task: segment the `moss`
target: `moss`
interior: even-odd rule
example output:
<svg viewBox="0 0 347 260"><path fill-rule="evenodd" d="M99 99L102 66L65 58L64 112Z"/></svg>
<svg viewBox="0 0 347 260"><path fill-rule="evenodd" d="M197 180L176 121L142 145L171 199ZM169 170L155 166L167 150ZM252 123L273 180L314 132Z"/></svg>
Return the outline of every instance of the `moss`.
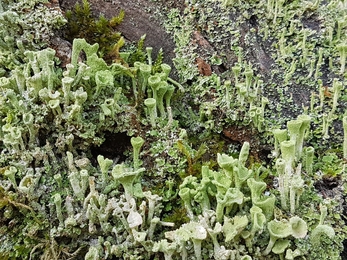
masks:
<svg viewBox="0 0 347 260"><path fill-rule="evenodd" d="M104 55L105 60L109 62L111 61L114 54L110 53L115 50L114 49L118 47L117 44L121 37L121 33L116 31L116 27L124 20L125 13L122 9L118 15L108 19L101 15L97 20L93 15L91 6L88 0L83 0L81 5L78 1L75 5L73 10L68 10L66 13L67 23L66 28L64 32L65 37L71 42L76 38L84 38L87 42L91 44L98 43L100 48L99 51L102 57Z"/></svg>
<svg viewBox="0 0 347 260"><path fill-rule="evenodd" d="M143 35L139 40L135 49L132 53L129 58L129 64L133 66L136 61L143 62L145 62L146 58L145 46L144 46L146 35Z"/></svg>
<svg viewBox="0 0 347 260"><path fill-rule="evenodd" d="M154 74L158 72L158 73L163 71L162 70L161 66L163 63L164 53L162 48L161 48L158 53L155 61L152 68L152 73Z"/></svg>

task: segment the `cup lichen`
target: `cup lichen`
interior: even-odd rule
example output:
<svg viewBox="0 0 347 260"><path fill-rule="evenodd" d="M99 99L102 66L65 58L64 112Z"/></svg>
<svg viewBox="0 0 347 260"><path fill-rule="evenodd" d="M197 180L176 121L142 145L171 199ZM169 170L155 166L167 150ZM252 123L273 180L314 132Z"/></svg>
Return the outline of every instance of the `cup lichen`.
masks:
<svg viewBox="0 0 347 260"><path fill-rule="evenodd" d="M43 48L52 28L63 22L61 14L49 9L43 0L8 1L0 2L0 36L0 81L0 258L59 259L71 258L86 259L293 259L301 257L307 259L339 259L347 233L341 216L344 202L342 187L345 183L345 146L342 142L342 129L346 129L344 75L345 59L343 49L347 27L343 21L346 5L340 1L305 3L298 1L227 1L201 0L187 1L182 10L173 8L165 11L166 27L172 34L176 44L174 68L163 62L164 49L154 60L155 48L144 46L144 36L135 48L119 35L112 35L118 39L111 47L111 57L100 57L104 48L83 39L73 39L71 62L60 67L55 49ZM114 27L122 18L115 19L100 18L100 23ZM81 12L88 11L89 5L84 0ZM307 105L306 92L311 99ZM92 25L96 20L87 17Z"/></svg>

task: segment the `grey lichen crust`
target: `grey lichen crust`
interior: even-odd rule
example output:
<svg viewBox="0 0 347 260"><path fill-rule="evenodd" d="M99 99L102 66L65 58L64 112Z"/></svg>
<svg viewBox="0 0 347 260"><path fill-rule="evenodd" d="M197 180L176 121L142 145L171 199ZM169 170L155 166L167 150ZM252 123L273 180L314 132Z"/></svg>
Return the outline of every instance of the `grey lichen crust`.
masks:
<svg viewBox="0 0 347 260"><path fill-rule="evenodd" d="M181 15L177 9L170 12L166 26L176 38L177 49L175 63L181 84L170 78L171 66L164 64L153 70L152 48L146 47L146 61L128 63L129 52L120 52L120 60L109 65L100 57L98 44L89 44L83 39L75 39L72 46L71 62L62 69L53 49L43 47L44 38L37 39L38 45L22 47L20 37L14 45L12 38L20 32L7 28L1 30L13 37L6 43L0 44L0 54L9 58L0 62L3 69L0 87L0 259L193 259L243 260L254 259L340 259L347 230L342 217L347 141L347 117L343 113L345 60L344 47L344 23L337 18L336 31L327 26L335 21L331 12L335 10L338 18L347 11L345 3L340 1L323 2L277 1L187 1L187 8ZM312 91L310 106L282 115L276 122L271 114L275 110L280 113L290 89L294 89L300 85ZM3 20L20 15L28 28L33 25L30 17L18 13L20 3L0 2L0 14ZM338 149L326 151L320 147L320 138L329 143L333 122L342 125L335 139L345 141L334 145ZM305 20L317 16L322 17L320 37L312 37L311 29L298 30ZM23 5L36 10L35 15L48 15L46 7L35 1L22 1ZM328 194L315 188L326 179L338 182L337 187ZM240 142L239 149L216 138L222 131L227 138ZM216 47L215 53L202 53L212 48L208 42L221 41L229 46ZM57 26L64 19L53 11L52 17L60 17L45 28ZM237 136L238 130L246 128L255 136ZM260 149L266 144L270 151L265 161ZM259 41L267 44L270 50L259 50ZM231 50L234 56L219 53L225 48ZM282 94L277 102L272 94L278 90ZM322 90L323 80L332 85ZM11 28L18 28L18 23L11 21ZM248 23L256 27L241 30ZM196 139L204 139L204 144L197 144ZM268 52L267 62L261 59ZM193 25L201 26L199 33Z"/></svg>

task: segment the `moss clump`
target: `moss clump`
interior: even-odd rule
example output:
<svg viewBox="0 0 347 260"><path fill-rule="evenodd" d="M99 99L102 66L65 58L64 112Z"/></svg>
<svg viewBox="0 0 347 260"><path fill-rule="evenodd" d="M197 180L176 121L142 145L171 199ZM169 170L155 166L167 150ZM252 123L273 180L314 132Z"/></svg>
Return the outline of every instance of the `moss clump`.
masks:
<svg viewBox="0 0 347 260"><path fill-rule="evenodd" d="M76 3L73 10L66 11L66 17L68 21L66 28L64 32L67 39L71 42L76 38L84 38L87 42L91 44L98 43L100 53L105 55L105 59L109 61L110 57L108 56L112 49L115 44L119 41L121 37L121 33L116 31L115 28L124 20L125 13L122 9L118 15L113 17L109 21L102 14L98 19L94 18L92 12L90 3L86 0L82 0L82 4Z"/></svg>

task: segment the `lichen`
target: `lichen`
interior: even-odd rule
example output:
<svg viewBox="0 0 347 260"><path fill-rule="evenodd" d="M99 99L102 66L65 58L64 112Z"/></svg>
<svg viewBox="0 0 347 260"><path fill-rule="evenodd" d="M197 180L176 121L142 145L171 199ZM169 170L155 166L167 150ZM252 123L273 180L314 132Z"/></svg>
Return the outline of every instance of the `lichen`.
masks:
<svg viewBox="0 0 347 260"><path fill-rule="evenodd" d="M136 48L128 46L123 37L108 45L114 58L105 62L104 49L96 42L105 40L103 32L89 39L73 38L71 62L61 69L54 50L47 48L25 48L20 59L13 58L13 63L0 62L6 70L0 79L0 257L7 259L164 259L339 259L347 232L343 218L345 175L343 122L346 97L344 86L344 55L342 43L345 39L345 24L342 19L347 6L341 1L319 2L236 1L188 0L184 11L173 9L167 12L166 28L173 34L176 44L175 69L178 75L178 82L169 77L173 68L163 62L164 51L152 58L152 48L145 45L145 36L140 39ZM89 3L84 1L82 6L77 6L75 12L87 15L89 30L98 23L91 15ZM311 97L301 103L294 95L302 86ZM35 1L25 1L25 7L35 7ZM99 25L108 29L105 18L101 18ZM4 11L12 6L7 2L0 6ZM24 22L31 26L31 20L25 16ZM5 51L15 53L18 46Z"/></svg>
<svg viewBox="0 0 347 260"><path fill-rule="evenodd" d="M54 35L54 30L64 25L66 21L59 9L52 8L48 5L46 0L31 0L15 1L9 0L7 1L2 1L0 9L0 22L2 26L0 32L0 76L5 75L9 70L13 70L24 62L25 57L23 52L30 50L38 50L48 46L50 39Z"/></svg>

